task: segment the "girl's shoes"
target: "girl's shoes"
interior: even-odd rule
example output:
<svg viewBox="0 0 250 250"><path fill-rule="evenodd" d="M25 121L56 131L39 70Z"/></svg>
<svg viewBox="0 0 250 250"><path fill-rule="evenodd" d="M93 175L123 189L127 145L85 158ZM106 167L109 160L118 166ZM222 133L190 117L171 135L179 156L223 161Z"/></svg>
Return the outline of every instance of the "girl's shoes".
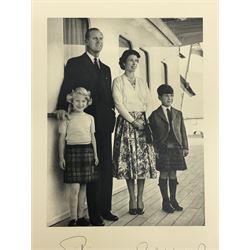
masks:
<svg viewBox="0 0 250 250"><path fill-rule="evenodd" d="M129 209L129 214L134 215L138 214L137 213L137 209L135 208L133 209Z"/></svg>
<svg viewBox="0 0 250 250"><path fill-rule="evenodd" d="M77 220L74 219L69 222L68 225L69 226L89 226L90 224L90 222L86 219L83 217L81 218L80 218Z"/></svg>
<svg viewBox="0 0 250 250"><path fill-rule="evenodd" d="M72 220L68 223L68 226L77 226L77 220L74 219Z"/></svg>

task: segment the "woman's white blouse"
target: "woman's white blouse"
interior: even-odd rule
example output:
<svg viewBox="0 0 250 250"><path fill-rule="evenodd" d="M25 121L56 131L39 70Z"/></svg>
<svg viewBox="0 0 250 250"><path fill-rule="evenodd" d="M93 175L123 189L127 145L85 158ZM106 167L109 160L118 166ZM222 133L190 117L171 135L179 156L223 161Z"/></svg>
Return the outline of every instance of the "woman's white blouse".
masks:
<svg viewBox="0 0 250 250"><path fill-rule="evenodd" d="M134 119L129 113L135 111L146 112L146 117L149 117L152 111L152 101L149 89L148 88L147 83L140 78L136 76L136 82L135 89L132 85L128 80L125 74L113 79L112 93L115 105L120 115L128 121L133 123Z"/></svg>

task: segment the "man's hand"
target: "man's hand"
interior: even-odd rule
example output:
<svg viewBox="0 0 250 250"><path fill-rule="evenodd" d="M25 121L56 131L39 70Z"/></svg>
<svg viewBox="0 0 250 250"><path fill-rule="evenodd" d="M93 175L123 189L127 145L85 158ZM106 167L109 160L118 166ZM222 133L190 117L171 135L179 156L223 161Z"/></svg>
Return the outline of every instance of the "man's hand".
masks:
<svg viewBox="0 0 250 250"><path fill-rule="evenodd" d="M56 114L56 118L59 120L63 120L68 119L69 121L70 117L69 114L64 110L56 110L54 113Z"/></svg>
<svg viewBox="0 0 250 250"><path fill-rule="evenodd" d="M183 149L183 156L185 157L189 154L189 150L187 149Z"/></svg>
<svg viewBox="0 0 250 250"><path fill-rule="evenodd" d="M59 167L63 170L65 170L65 162L64 158L63 158L59 160Z"/></svg>
<svg viewBox="0 0 250 250"><path fill-rule="evenodd" d="M99 164L99 160L97 156L95 156L95 165L97 166Z"/></svg>

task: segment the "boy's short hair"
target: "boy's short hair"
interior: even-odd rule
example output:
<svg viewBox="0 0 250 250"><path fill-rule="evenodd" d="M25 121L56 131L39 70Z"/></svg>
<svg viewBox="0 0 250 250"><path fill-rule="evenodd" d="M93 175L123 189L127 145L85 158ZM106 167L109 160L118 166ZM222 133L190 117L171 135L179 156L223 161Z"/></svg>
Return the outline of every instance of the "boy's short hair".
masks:
<svg viewBox="0 0 250 250"><path fill-rule="evenodd" d="M164 94L172 94L174 93L173 89L170 85L166 84L163 84L159 86L157 90L158 95L161 96Z"/></svg>

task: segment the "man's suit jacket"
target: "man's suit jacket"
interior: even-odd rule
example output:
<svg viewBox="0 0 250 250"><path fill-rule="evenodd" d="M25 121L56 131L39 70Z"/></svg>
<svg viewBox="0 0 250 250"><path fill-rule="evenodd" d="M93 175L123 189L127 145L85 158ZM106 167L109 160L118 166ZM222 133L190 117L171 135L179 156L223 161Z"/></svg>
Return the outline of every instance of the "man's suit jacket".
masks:
<svg viewBox="0 0 250 250"><path fill-rule="evenodd" d="M151 116L149 117L150 125L151 128L153 133L154 145L156 149L159 153L166 148L167 141L170 129L170 126L168 121L163 111L161 105L159 108L152 112ZM183 119L182 112L172 107L172 126L174 134L177 140L177 141L183 149L188 149L188 143L186 131Z"/></svg>
<svg viewBox="0 0 250 250"><path fill-rule="evenodd" d="M68 107L68 104L66 100L66 95L74 89L78 87L83 87L90 91L93 99L93 103L85 111L95 117L96 132L107 133L112 133L115 123L115 119L114 104L112 96L111 87L111 72L109 67L100 61L100 74L98 75L96 71L95 66L92 62L88 55L85 52L83 55L69 59L65 67L64 78L60 91L57 105L57 109L63 109L67 111Z"/></svg>

